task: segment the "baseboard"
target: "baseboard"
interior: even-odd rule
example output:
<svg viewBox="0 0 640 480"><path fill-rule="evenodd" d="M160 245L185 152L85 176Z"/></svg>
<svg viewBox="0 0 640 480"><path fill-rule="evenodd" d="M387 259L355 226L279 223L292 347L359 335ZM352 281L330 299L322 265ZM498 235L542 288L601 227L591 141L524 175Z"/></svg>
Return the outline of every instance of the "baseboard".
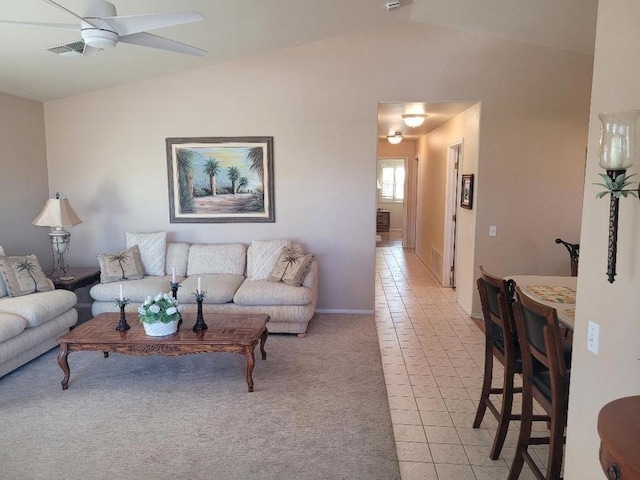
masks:
<svg viewBox="0 0 640 480"><path fill-rule="evenodd" d="M338 309L316 309L317 313L340 314L352 314L371 315L375 313L374 310L358 310Z"/></svg>

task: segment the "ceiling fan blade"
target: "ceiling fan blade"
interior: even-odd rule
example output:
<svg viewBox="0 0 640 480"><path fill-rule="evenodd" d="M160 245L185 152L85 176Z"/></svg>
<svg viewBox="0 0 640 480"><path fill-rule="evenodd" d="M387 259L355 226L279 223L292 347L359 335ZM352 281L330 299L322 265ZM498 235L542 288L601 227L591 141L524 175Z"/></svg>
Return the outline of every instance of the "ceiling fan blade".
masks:
<svg viewBox="0 0 640 480"><path fill-rule="evenodd" d="M206 19L203 15L195 11L187 12L170 12L154 14L149 14L126 16L103 17L102 20L108 22L116 31L120 36L133 34L151 30L200 21Z"/></svg>
<svg viewBox="0 0 640 480"><path fill-rule="evenodd" d="M77 24L68 24L50 23L36 22L16 21L0 20L0 23L15 24L44 27L49 27L54 28L74 31L79 32L81 27Z"/></svg>
<svg viewBox="0 0 640 480"><path fill-rule="evenodd" d="M82 21L83 21L95 28L99 28L97 26L93 24L90 20L88 20L72 11L61 5L51 0L42 0L49 4L70 14Z"/></svg>
<svg viewBox="0 0 640 480"><path fill-rule="evenodd" d="M144 32L137 33L123 36L120 36L119 41L120 42L160 49L197 56L204 56L207 52L198 48L159 36Z"/></svg>

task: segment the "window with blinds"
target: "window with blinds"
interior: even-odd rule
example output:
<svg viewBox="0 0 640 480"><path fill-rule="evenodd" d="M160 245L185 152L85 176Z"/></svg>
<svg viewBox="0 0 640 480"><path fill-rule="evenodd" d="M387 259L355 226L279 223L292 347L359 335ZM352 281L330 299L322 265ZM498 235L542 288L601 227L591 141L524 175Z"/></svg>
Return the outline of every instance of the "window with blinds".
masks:
<svg viewBox="0 0 640 480"><path fill-rule="evenodd" d="M400 159L394 159L390 160L380 160L379 164L378 181L380 201L390 203L402 203L404 200L404 189L405 177L404 160Z"/></svg>

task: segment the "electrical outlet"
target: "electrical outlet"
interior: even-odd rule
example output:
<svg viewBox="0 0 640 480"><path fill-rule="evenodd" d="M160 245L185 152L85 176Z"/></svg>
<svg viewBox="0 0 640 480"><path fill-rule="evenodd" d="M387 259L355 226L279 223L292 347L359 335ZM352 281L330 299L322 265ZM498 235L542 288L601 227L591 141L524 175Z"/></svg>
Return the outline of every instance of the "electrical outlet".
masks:
<svg viewBox="0 0 640 480"><path fill-rule="evenodd" d="M492 225L492 226L489 227L489 236L491 237L495 237L497 234L497 227Z"/></svg>
<svg viewBox="0 0 640 480"><path fill-rule="evenodd" d="M599 334L599 325L591 321L588 322L587 343L587 349L596 355L598 354Z"/></svg>

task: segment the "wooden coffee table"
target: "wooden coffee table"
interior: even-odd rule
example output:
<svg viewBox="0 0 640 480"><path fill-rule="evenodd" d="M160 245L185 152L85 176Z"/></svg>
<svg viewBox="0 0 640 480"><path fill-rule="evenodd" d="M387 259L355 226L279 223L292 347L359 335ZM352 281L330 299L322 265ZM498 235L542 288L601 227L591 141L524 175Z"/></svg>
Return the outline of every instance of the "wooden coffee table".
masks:
<svg viewBox="0 0 640 480"><path fill-rule="evenodd" d="M162 337L147 336L135 313L130 315L127 321L131 327L128 331L115 331L120 317L120 313L103 313L77 327L59 338L60 350L57 360L64 373L62 384L63 391L67 389L70 376L70 371L67 358L71 351L103 351L105 359L112 352L141 356L146 356L155 354L172 356L199 353L224 352L244 354L247 360L246 375L249 393L253 391L252 373L255 363L254 349L259 341L262 360L267 359L264 346L268 336L267 323L270 317L265 314L205 314L204 319L209 329L196 333L191 330L196 320L196 314L182 314L183 322L175 334Z"/></svg>

